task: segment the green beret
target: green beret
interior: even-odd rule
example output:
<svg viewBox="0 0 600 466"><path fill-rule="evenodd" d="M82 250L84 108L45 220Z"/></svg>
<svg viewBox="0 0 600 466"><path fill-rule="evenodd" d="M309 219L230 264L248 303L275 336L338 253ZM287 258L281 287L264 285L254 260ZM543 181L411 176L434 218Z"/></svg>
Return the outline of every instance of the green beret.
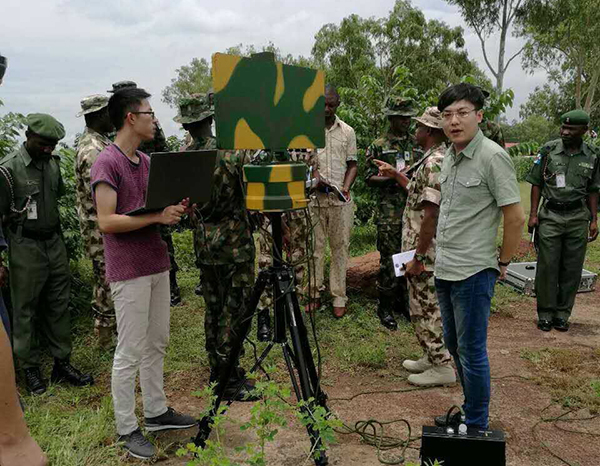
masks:
<svg viewBox="0 0 600 466"><path fill-rule="evenodd" d="M561 124L577 125L581 125L586 126L589 124L590 118L588 114L584 111L579 109L577 110L573 110L562 115L561 118Z"/></svg>
<svg viewBox="0 0 600 466"><path fill-rule="evenodd" d="M32 114L29 114L26 118L27 128L34 133L45 138L52 139L58 141L65 137L65 130L63 125L50 115L39 113Z"/></svg>

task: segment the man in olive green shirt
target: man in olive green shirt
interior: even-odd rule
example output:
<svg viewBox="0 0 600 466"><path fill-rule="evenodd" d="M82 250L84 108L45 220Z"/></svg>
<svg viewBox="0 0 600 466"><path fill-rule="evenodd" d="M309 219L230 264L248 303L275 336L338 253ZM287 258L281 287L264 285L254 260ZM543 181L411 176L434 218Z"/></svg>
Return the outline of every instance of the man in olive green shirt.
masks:
<svg viewBox="0 0 600 466"><path fill-rule="evenodd" d="M569 320L581 278L588 240L593 242L598 236L597 214L598 206L598 192L600 188L600 162L598 150L584 142L582 138L588 129L589 116L580 109L564 114L561 118L561 138L547 143L541 150L527 178L528 182L532 184L530 217L528 226L531 232L537 228L536 239L539 247L535 286L536 290L538 318L538 328L545 332L554 328L560 331L568 331ZM545 200L537 216L541 196Z"/></svg>
<svg viewBox="0 0 600 466"><path fill-rule="evenodd" d="M15 356L25 371L27 389L36 395L46 392L46 383L41 374L40 348L38 330L44 331L51 352L55 360L51 378L53 382L65 381L78 386L93 384L92 376L82 374L70 364L71 347L71 326L68 306L70 291L70 273L68 257L60 229L58 201L65 191L60 171L59 157L52 154L57 142L65 136L63 125L48 114L30 114L27 118L26 142L15 152L0 162L0 215L8 215L7 230L9 245L9 258L11 293L14 316L13 340Z"/></svg>

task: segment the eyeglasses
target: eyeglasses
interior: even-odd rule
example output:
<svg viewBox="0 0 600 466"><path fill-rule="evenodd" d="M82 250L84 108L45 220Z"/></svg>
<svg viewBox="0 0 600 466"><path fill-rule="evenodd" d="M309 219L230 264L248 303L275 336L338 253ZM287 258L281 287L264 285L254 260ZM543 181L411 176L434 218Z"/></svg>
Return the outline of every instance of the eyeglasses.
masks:
<svg viewBox="0 0 600 466"><path fill-rule="evenodd" d="M474 109L470 110L462 110L454 112L446 111L442 112L441 115L443 119L447 121L451 121L455 115L456 116L457 116L459 120L466 119L469 115L470 113L479 111L477 109Z"/></svg>
<svg viewBox="0 0 600 466"><path fill-rule="evenodd" d="M156 117L155 116L155 112L153 111L138 111L136 112L131 112L129 113L136 114L144 114L151 115L152 118Z"/></svg>

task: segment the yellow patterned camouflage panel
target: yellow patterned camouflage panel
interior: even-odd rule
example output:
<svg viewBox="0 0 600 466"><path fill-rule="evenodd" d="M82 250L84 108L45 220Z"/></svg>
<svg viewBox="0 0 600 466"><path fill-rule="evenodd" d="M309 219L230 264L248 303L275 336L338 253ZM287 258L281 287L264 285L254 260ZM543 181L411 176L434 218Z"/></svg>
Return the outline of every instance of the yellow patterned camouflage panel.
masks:
<svg viewBox="0 0 600 466"><path fill-rule="evenodd" d="M283 64L274 60L274 55L266 53L254 55L250 58L217 53L212 58L212 67L214 90L217 145L220 149L257 149L278 150L325 147L324 112L324 95L325 79L323 71Z"/></svg>
<svg viewBox="0 0 600 466"><path fill-rule="evenodd" d="M306 208L309 201L306 194L307 165L302 163L277 163L266 165L244 165L244 180L246 184L246 209L266 212L286 211Z"/></svg>

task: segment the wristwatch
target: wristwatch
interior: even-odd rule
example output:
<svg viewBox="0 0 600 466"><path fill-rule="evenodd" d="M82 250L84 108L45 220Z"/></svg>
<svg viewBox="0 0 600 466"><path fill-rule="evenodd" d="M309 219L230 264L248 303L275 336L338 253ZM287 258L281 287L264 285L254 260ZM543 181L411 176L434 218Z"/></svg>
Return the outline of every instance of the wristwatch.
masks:
<svg viewBox="0 0 600 466"><path fill-rule="evenodd" d="M507 267L509 266L511 262L510 260L507 262L502 262L500 258L500 256L498 256L498 264L503 267Z"/></svg>
<svg viewBox="0 0 600 466"><path fill-rule="evenodd" d="M415 253L415 257L414 255L415 260L421 263L423 263L426 259L426 255L424 254Z"/></svg>

